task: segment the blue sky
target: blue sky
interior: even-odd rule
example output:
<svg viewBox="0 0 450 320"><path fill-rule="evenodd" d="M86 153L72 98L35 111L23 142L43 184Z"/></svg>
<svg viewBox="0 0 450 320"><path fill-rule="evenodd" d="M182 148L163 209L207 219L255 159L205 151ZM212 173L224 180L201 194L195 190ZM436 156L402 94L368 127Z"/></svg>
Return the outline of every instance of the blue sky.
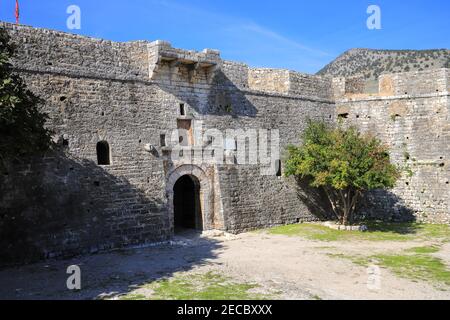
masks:
<svg viewBox="0 0 450 320"><path fill-rule="evenodd" d="M256 67L270 67L291 69L304 72L314 73L343 52L351 48L414 49L450 48L450 0L374 0L370 1L358 0L337 1L333 0L278 0L274 1L254 0L184 0L27 0L20 0L21 24L48 28L119 41L160 39L170 41L174 47L199 50L206 48L220 49L223 59L240 61ZM370 30L365 26L369 15L365 12L370 4L378 5L381 10L382 30ZM66 10L69 5L78 5L81 9L81 30L68 30L66 24L68 16ZM14 22L15 0L0 0L0 20Z"/></svg>

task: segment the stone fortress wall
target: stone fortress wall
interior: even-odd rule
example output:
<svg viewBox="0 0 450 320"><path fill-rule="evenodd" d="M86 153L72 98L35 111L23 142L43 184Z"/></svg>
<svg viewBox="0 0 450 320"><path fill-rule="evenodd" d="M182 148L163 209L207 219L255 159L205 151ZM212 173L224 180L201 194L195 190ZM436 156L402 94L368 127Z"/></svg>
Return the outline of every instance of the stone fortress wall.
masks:
<svg viewBox="0 0 450 320"><path fill-rule="evenodd" d="M355 125L363 131L372 133L389 145L393 161L403 168L405 173L392 192L374 192L371 201L365 210L375 216L400 218L408 215L422 221L444 223L450 223L450 168L449 164L450 150L450 102L449 98L450 78L448 68L424 71L395 74L387 74L380 76L378 93L366 94L363 89L356 93L353 79L350 93L345 92L345 79L334 80L341 85L340 95L336 97L336 115L349 124ZM363 84L358 88L364 88Z"/></svg>
<svg viewBox="0 0 450 320"><path fill-rule="evenodd" d="M199 52L176 49L165 41L119 43L47 30L2 23L18 47L13 65L30 87L46 101L44 109L50 116L48 124L65 154L50 154L30 165L17 164L14 170L0 176L0 208L8 217L0 223L2 252L11 260L27 257L33 259L93 252L118 247L162 241L171 238L174 232L173 188L180 176L191 175L198 181L204 229L220 229L235 233L258 228L316 219L327 210L320 196L298 187L293 178L261 174L261 165L250 165L193 163L182 159L174 160L169 140L170 133L178 128L189 127L188 151L205 153L204 142L195 137L208 129L278 130L282 160L287 144L297 144L309 118L334 122L339 120L375 134L391 146L394 161L406 167L408 172L393 191L370 193L363 209L366 216L404 219L407 215L431 222L450 222L449 153L449 69L381 76L378 93L366 93L363 80L315 76L284 70L250 68L244 64L222 60L218 51L209 49ZM110 165L98 165L96 148L98 141L107 141L110 148Z"/></svg>

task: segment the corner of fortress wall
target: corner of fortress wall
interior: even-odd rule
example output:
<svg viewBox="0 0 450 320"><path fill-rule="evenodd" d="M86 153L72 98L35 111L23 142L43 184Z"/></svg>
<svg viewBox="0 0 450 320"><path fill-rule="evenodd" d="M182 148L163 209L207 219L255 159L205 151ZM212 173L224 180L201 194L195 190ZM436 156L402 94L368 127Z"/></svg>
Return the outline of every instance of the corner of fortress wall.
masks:
<svg viewBox="0 0 450 320"><path fill-rule="evenodd" d="M183 120L191 119L195 130L200 122L207 129L279 129L281 154L288 144L299 144L299 137L307 125L307 118L335 122L339 119L346 125L353 125L378 137L390 147L393 161L406 170L394 190L372 192L368 196L361 211L367 218L379 217L398 220L415 219L429 222L450 223L449 160L450 156L449 95L449 69L382 75L377 82L368 83L360 77L336 78L304 74L288 70L252 68L242 63L223 60L219 51L208 49L199 52L174 48L166 41L140 41L120 43L43 29L1 23L8 31L18 48L12 63L30 87L45 100L44 111L50 115L48 125L55 133L55 140L67 140L66 156L52 155L25 167L19 166L6 176L0 176L0 209L12 216L22 216L21 226L11 223L6 226L17 244L14 252L25 252L40 258L94 252L110 248L154 242L170 238L174 232L173 215L170 200L174 179L180 175L195 172L203 189L208 191L202 205L207 208L206 226L235 232L318 219L317 212L326 213L326 200L313 197L289 178L261 175L261 165L237 165L195 166L171 161L161 143L162 137L177 129ZM111 151L111 166L97 166L96 145L97 141L108 141ZM180 104L185 107L188 117L179 117ZM154 153L146 152L145 145L154 146ZM11 243L0 243L0 248L7 248Z"/></svg>

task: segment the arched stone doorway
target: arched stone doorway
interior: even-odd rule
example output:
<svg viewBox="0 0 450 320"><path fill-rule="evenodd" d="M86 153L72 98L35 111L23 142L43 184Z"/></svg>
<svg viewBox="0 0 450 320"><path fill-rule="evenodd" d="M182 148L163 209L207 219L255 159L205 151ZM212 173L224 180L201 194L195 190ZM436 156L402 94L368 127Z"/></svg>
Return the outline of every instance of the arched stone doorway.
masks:
<svg viewBox="0 0 450 320"><path fill-rule="evenodd" d="M200 167L191 164L179 166L168 175L166 185L166 192L168 201L169 217L169 221L173 231L178 227L188 226L188 228L200 230L210 230L212 226L213 198L211 183L207 175ZM194 216L194 221L191 220Z"/></svg>
<svg viewBox="0 0 450 320"><path fill-rule="evenodd" d="M200 184L197 178L191 175L184 175L178 179L173 188L174 224L175 233L187 229L203 230L203 218L201 210L200 197Z"/></svg>

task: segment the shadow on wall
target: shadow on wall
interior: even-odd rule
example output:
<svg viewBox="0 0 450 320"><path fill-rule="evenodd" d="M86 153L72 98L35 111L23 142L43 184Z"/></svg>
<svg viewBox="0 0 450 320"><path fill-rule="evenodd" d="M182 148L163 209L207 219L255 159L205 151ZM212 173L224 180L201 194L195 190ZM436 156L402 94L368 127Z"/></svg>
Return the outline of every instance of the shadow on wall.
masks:
<svg viewBox="0 0 450 320"><path fill-rule="evenodd" d="M93 253L103 250L129 245L165 240L170 236L170 228L166 213L167 209L164 199L149 199L146 194L129 183L126 179L116 177L92 161L67 158L61 151L49 157L37 159L31 164L16 164L8 173L0 173L0 265L15 263L27 263L46 258L73 256L79 254Z"/></svg>
<svg viewBox="0 0 450 320"><path fill-rule="evenodd" d="M320 220L324 221L328 220L332 220L335 218L333 214L331 206L323 190L318 188L314 188L310 186L310 179L302 179L296 176L295 178L297 185L297 195L302 202L303 202L310 212L314 215Z"/></svg>
<svg viewBox="0 0 450 320"><path fill-rule="evenodd" d="M258 111L251 102L247 99L245 95L221 70L217 70L207 90L207 99L204 95L198 94L198 88L194 89L197 85L189 81L189 79L184 79L186 86L191 87L191 91L187 90L181 90L177 87L163 83L157 84L161 89L173 95L182 101L186 102L198 113L202 115L231 116L234 118L241 117L256 117Z"/></svg>
<svg viewBox="0 0 450 320"><path fill-rule="evenodd" d="M416 220L414 212L404 204L400 198L389 190L376 190L366 194L359 202L356 216L358 220L379 220L395 222L412 222ZM298 188L297 193L298 197L317 218L322 221L331 220L336 220L331 207L324 191L321 189L311 187L309 179L304 179L296 178Z"/></svg>
<svg viewBox="0 0 450 320"><path fill-rule="evenodd" d="M359 215L361 219L370 220L380 220L394 222L414 222L417 218L413 210L405 205L401 198L389 190L375 190L366 194L360 202L360 206L358 209Z"/></svg>

